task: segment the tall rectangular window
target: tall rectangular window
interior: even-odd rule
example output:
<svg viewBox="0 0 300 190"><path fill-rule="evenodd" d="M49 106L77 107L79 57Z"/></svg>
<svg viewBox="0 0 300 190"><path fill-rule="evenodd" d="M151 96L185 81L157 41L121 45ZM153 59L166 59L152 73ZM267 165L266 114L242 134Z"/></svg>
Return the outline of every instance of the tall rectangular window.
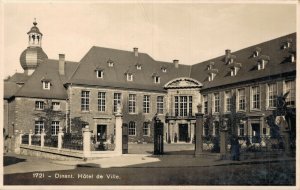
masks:
<svg viewBox="0 0 300 190"><path fill-rule="evenodd" d="M162 96L157 96L157 113L159 114L163 114L164 112L164 97Z"/></svg>
<svg viewBox="0 0 300 190"><path fill-rule="evenodd" d="M38 110L43 110L44 108L44 102L42 101L36 101L35 104L35 109Z"/></svg>
<svg viewBox="0 0 300 190"><path fill-rule="evenodd" d="M192 96L175 96L175 116L187 116L192 114Z"/></svg>
<svg viewBox="0 0 300 190"><path fill-rule="evenodd" d="M268 97L267 95L268 99L268 107L271 108L275 108L276 106L276 101L277 91L277 87L276 83L272 83L274 84L268 84L268 93L267 91Z"/></svg>
<svg viewBox="0 0 300 190"><path fill-rule="evenodd" d="M135 136L136 134L136 123L132 121L129 122L128 131L128 135L131 136Z"/></svg>
<svg viewBox="0 0 300 190"><path fill-rule="evenodd" d="M89 111L89 98L90 92L88 91L82 91L81 94L81 111Z"/></svg>
<svg viewBox="0 0 300 190"><path fill-rule="evenodd" d="M103 112L105 112L106 105L105 107L106 103L106 93L104 92L98 92L98 111Z"/></svg>
<svg viewBox="0 0 300 190"><path fill-rule="evenodd" d="M52 102L52 108L55 112L56 111L60 110L60 102Z"/></svg>
<svg viewBox="0 0 300 190"><path fill-rule="evenodd" d="M230 91L226 91L228 92L225 92L225 110L226 112L230 112L232 107L232 95Z"/></svg>
<svg viewBox="0 0 300 190"><path fill-rule="evenodd" d="M219 113L220 111L220 98L219 93L215 93L214 96L214 112Z"/></svg>
<svg viewBox="0 0 300 190"><path fill-rule="evenodd" d="M114 93L114 97L113 104L114 107L113 108L114 112L117 112L117 107L119 103L121 106L121 93Z"/></svg>
<svg viewBox="0 0 300 190"><path fill-rule="evenodd" d="M143 100L143 113L149 113L150 111L150 96L148 95L144 95Z"/></svg>
<svg viewBox="0 0 300 190"><path fill-rule="evenodd" d="M208 96L207 95L203 95L203 110L204 114L208 114Z"/></svg>
<svg viewBox="0 0 300 190"><path fill-rule="evenodd" d="M44 121L35 121L35 134L41 134L41 133L44 128Z"/></svg>
<svg viewBox="0 0 300 190"><path fill-rule="evenodd" d="M136 95L134 94L129 94L129 104L128 102L129 109L129 113L136 113Z"/></svg>
<svg viewBox="0 0 300 190"><path fill-rule="evenodd" d="M244 132L245 132L244 128L244 124L240 124L239 127L238 132L238 136L244 136Z"/></svg>
<svg viewBox="0 0 300 190"><path fill-rule="evenodd" d="M143 136L150 136L150 123L148 122L144 122L143 125Z"/></svg>
<svg viewBox="0 0 300 190"><path fill-rule="evenodd" d="M254 86L256 87L252 87L252 109L260 109L260 87L258 86Z"/></svg>
<svg viewBox="0 0 300 190"><path fill-rule="evenodd" d="M52 121L51 128L51 134L53 135L57 135L59 130L59 121Z"/></svg>
<svg viewBox="0 0 300 190"><path fill-rule="evenodd" d="M246 105L245 89L239 89L238 92L238 110L243 111L245 111Z"/></svg>
<svg viewBox="0 0 300 190"><path fill-rule="evenodd" d="M295 105L295 94L296 96L295 92L296 88L295 90L296 86L295 88L295 81L293 80L289 80L291 81L285 81L285 92L289 92L289 93L286 99L286 104L289 106Z"/></svg>

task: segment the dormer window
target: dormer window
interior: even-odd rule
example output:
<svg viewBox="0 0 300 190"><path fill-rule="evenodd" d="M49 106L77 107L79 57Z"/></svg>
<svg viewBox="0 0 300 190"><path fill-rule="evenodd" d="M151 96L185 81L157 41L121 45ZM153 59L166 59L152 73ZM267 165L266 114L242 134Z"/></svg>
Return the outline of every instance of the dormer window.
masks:
<svg viewBox="0 0 300 190"><path fill-rule="evenodd" d="M289 38L284 42L283 49L285 49L290 48L292 44L292 40L293 39Z"/></svg>
<svg viewBox="0 0 300 190"><path fill-rule="evenodd" d="M43 81L43 89L48 90L50 90L50 82L48 81Z"/></svg>
<svg viewBox="0 0 300 190"><path fill-rule="evenodd" d="M290 57L290 59L291 63L295 63L295 54L291 54Z"/></svg>
<svg viewBox="0 0 300 190"><path fill-rule="evenodd" d="M259 56L261 52L261 48L257 47L256 47L253 53L253 57L258 57Z"/></svg>
<svg viewBox="0 0 300 190"><path fill-rule="evenodd" d="M114 66L114 62L113 61L109 59L107 62L109 67L113 67Z"/></svg>
<svg viewBox="0 0 300 190"><path fill-rule="evenodd" d="M236 76L238 71L239 71L242 65L243 64L239 63L236 62L230 65L230 67L231 71L230 69L230 75L232 76Z"/></svg>
<svg viewBox="0 0 300 190"><path fill-rule="evenodd" d="M216 75L215 73L210 73L208 79L209 81L213 81Z"/></svg>
<svg viewBox="0 0 300 190"><path fill-rule="evenodd" d="M208 66L208 70L212 70L214 66L214 62L210 62Z"/></svg>
<svg viewBox="0 0 300 190"><path fill-rule="evenodd" d="M137 70L141 70L142 68L142 64L138 63L135 64Z"/></svg>
<svg viewBox="0 0 300 190"><path fill-rule="evenodd" d="M103 78L104 72L103 74L103 70L97 70L96 73L97 78Z"/></svg>
<svg viewBox="0 0 300 190"><path fill-rule="evenodd" d="M133 81L133 75L131 73L127 73L126 75L127 77L127 81Z"/></svg>
<svg viewBox="0 0 300 190"><path fill-rule="evenodd" d="M51 85L50 81L52 80L48 79L42 79L42 85L44 90L50 90Z"/></svg>
<svg viewBox="0 0 300 190"><path fill-rule="evenodd" d="M165 73L167 72L167 68L166 67L162 67L161 70L164 74Z"/></svg>
<svg viewBox="0 0 300 190"><path fill-rule="evenodd" d="M265 62L266 61L262 60L258 62L258 70L263 70L265 67Z"/></svg>
<svg viewBox="0 0 300 190"><path fill-rule="evenodd" d="M237 68L235 67L233 68L231 68L231 76L236 76L237 72Z"/></svg>
<svg viewBox="0 0 300 190"><path fill-rule="evenodd" d="M154 79L154 83L159 84L160 82L160 77L159 76L155 76Z"/></svg>
<svg viewBox="0 0 300 190"><path fill-rule="evenodd" d="M258 63L257 68L258 70L262 70L265 69L266 65L269 61L270 60L269 56L263 55L262 55L259 60Z"/></svg>

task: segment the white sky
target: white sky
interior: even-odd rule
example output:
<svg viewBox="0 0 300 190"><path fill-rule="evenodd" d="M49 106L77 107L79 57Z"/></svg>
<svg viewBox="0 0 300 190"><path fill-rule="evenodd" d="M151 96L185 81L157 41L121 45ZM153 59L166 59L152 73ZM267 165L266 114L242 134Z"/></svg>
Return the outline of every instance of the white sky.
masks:
<svg viewBox="0 0 300 190"><path fill-rule="evenodd" d="M117 3L111 4L95 3L5 3L3 7L4 29L4 76L11 75L16 71L23 72L19 62L19 58L22 51L27 48L28 42L27 33L32 26L33 18L37 19L39 29L43 34L42 46L49 58L58 59L58 53L65 53L68 61L79 61L93 45L131 51L133 47L138 47L140 52L146 52L156 60L171 61L178 58L181 64L194 64L224 54L225 49L237 50L252 45L288 34L296 31L296 4L203 4L198 3L182 4L149 4L136 3L124 4Z"/></svg>

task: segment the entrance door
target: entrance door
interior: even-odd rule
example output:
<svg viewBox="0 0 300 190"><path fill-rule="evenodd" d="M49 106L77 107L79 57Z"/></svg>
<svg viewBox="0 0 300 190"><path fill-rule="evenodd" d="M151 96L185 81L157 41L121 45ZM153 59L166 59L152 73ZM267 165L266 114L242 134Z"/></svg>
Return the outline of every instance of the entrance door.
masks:
<svg viewBox="0 0 300 190"><path fill-rule="evenodd" d="M252 128L252 142L255 143L260 143L260 124L251 124Z"/></svg>
<svg viewBox="0 0 300 190"><path fill-rule="evenodd" d="M188 138L188 125L186 124L179 124L179 141L182 141L187 142Z"/></svg>
<svg viewBox="0 0 300 190"><path fill-rule="evenodd" d="M97 142L105 142L107 137L106 138L107 134L107 126L105 125L97 125Z"/></svg>

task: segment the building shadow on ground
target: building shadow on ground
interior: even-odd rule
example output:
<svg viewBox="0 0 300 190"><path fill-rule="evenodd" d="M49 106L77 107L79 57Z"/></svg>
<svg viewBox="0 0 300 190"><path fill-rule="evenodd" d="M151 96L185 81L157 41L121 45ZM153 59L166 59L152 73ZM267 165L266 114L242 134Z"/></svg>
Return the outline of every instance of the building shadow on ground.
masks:
<svg viewBox="0 0 300 190"><path fill-rule="evenodd" d="M19 158L12 156L4 156L4 166L7 166L15 164L22 162L24 162L27 160L25 159Z"/></svg>

